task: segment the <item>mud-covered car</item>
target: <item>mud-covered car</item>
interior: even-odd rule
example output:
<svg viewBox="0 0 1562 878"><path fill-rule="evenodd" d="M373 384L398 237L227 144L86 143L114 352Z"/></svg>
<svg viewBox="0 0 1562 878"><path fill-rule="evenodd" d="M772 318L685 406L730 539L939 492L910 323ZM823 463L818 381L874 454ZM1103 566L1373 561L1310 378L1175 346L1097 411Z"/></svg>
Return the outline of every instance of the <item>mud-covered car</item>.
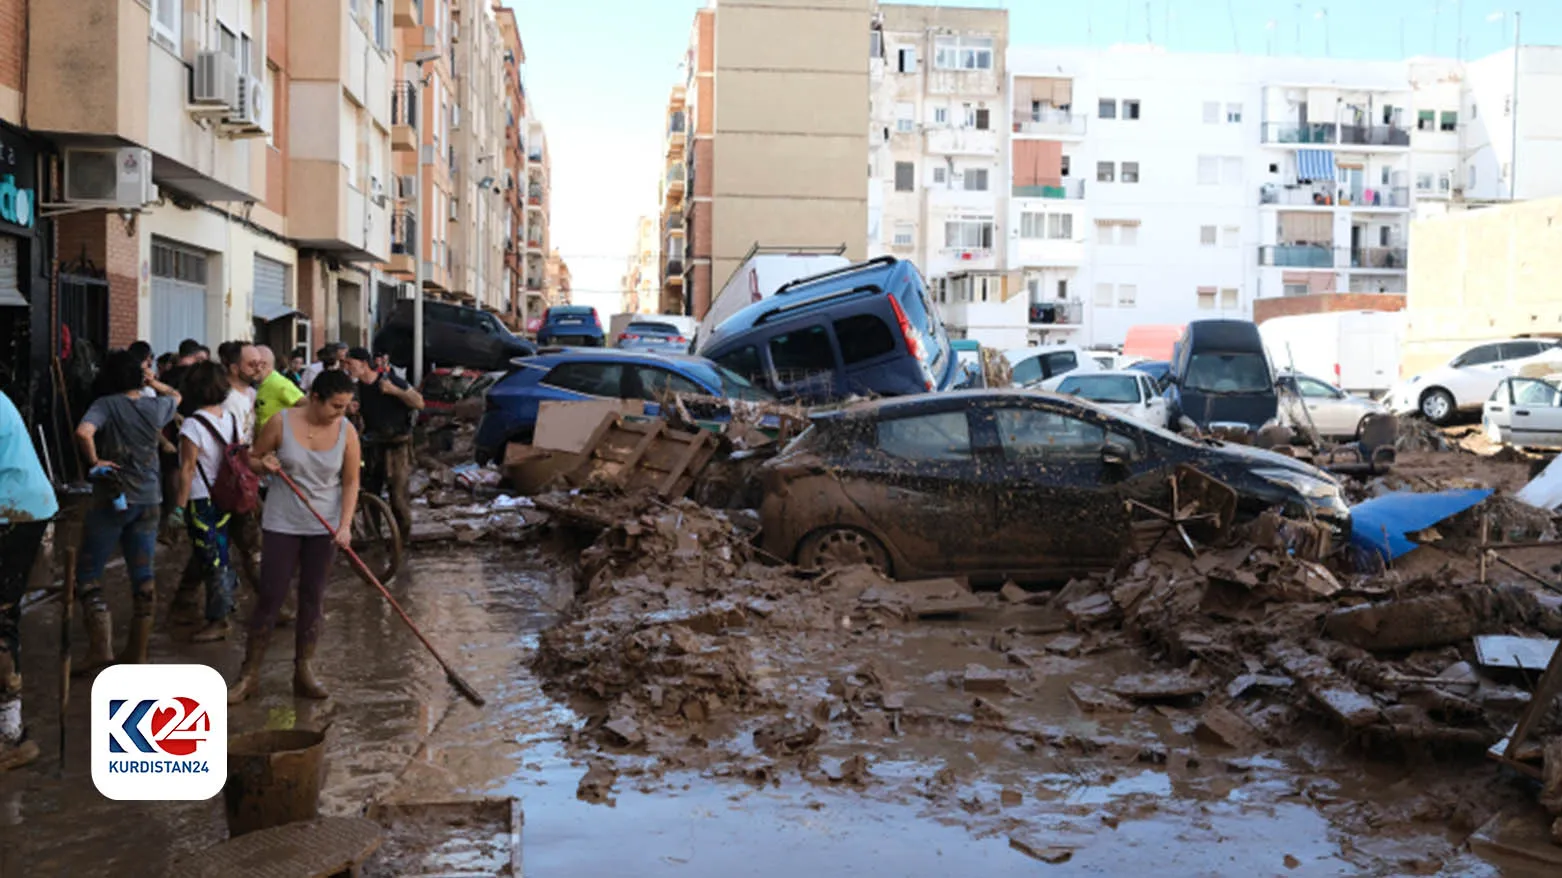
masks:
<svg viewBox="0 0 1562 878"><path fill-rule="evenodd" d="M1289 457L1246 446L1192 441L1160 428L1126 419L1081 399L1006 389L958 391L875 401L816 415L808 429L763 469L762 546L769 553L811 569L867 562L900 579L950 575L1043 579L1112 567L1130 550L1133 531L1127 499L1162 508L1170 507L1170 478L1184 463L1229 485L1237 494L1237 522L1274 508L1285 515L1328 523L1342 546L1349 534L1350 514L1337 481L1327 473Z"/></svg>

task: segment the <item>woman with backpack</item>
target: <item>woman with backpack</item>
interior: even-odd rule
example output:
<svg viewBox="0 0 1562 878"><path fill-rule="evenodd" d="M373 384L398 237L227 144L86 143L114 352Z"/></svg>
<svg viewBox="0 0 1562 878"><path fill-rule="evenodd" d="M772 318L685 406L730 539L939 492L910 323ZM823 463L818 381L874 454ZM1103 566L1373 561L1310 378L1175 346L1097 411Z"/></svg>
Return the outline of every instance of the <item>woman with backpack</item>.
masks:
<svg viewBox="0 0 1562 878"><path fill-rule="evenodd" d="M344 417L354 398L353 380L342 370L326 370L313 380L305 405L281 410L260 429L248 459L256 473L285 473L303 495L303 500L278 478L268 492L262 520L261 589L249 622L246 653L240 676L229 689L229 704L239 704L257 691L261 663L269 645L283 602L297 575L298 585L293 694L319 700L328 695L315 677L312 663L323 615L323 595L337 546L348 546L359 486L361 459L357 433ZM312 508L330 523L336 538L316 519Z"/></svg>
<svg viewBox="0 0 1562 878"><path fill-rule="evenodd" d="M228 618L233 611L236 576L232 561L229 525L232 512L219 507L212 488L222 473L226 446L244 443L241 424L225 404L231 391L228 373L220 363L206 361L191 365L182 382L184 408L191 413L185 418L179 434L179 467L176 480L176 504L171 516L172 524L185 526L192 545L191 567L199 569L205 588L205 626L190 638L197 643L224 640L229 630Z"/></svg>
<svg viewBox="0 0 1562 878"><path fill-rule="evenodd" d="M162 429L173 420L180 397L176 390L150 376L141 357L127 349L110 352L97 380L101 394L85 412L75 434L94 485L94 502L84 519L82 556L77 579L77 595L85 610L83 618L89 639L88 655L79 672L87 673L113 663L111 616L100 583L111 554L117 547L123 554L132 589L134 614L126 647L117 660L145 664L152 626L156 592L154 564L161 507L163 499L157 439ZM149 399L142 394L143 386L151 386L158 395Z"/></svg>

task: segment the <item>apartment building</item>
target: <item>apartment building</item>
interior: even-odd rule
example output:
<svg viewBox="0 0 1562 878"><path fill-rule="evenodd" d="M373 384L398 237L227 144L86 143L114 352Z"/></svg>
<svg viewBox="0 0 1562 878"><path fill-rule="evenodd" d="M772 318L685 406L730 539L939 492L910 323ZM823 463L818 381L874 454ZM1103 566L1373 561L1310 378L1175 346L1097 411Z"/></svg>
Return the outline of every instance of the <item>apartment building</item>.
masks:
<svg viewBox="0 0 1562 878"><path fill-rule="evenodd" d="M1012 135L1007 124L1009 79L1006 70L1008 15L1006 11L883 4L875 14L870 28L870 73L868 231L870 255L887 253L914 261L930 280L947 322L968 333L1011 347L1025 344L1023 326L1014 324L1002 302L1017 295L1007 268L1013 243L999 231L1009 228L1007 171Z"/></svg>
<svg viewBox="0 0 1562 878"><path fill-rule="evenodd" d="M567 305L572 303L572 279L570 269L558 250L554 249L544 258L544 280L543 305L529 321L536 322L547 307L553 305Z"/></svg>
<svg viewBox="0 0 1562 878"><path fill-rule="evenodd" d="M551 304L565 304L556 297L559 287L549 280L558 276L554 260L557 254L552 250L549 218L551 198L551 167L545 130L539 121L530 120L528 125L526 179L526 206L524 243L528 298L527 315L539 314Z"/></svg>
<svg viewBox="0 0 1562 878"><path fill-rule="evenodd" d="M635 244L627 260L626 271L621 281L621 313L643 313L659 304L661 286L661 265L660 241L662 226L658 218L643 215L636 223Z"/></svg>
<svg viewBox="0 0 1562 878"><path fill-rule="evenodd" d="M687 152L689 140L688 114L686 110L687 86L676 85L671 90L666 111L666 130L664 148L665 167L659 187L659 199L662 263L660 267L660 299L656 306L660 313L681 314L684 310L684 260L686 249L684 199L687 189Z"/></svg>
<svg viewBox="0 0 1562 878"><path fill-rule="evenodd" d="M525 256L523 241L526 216L525 192L526 164L525 133L518 122L526 117L526 95L522 71L525 60L524 47L514 10L509 7L496 4L494 11L499 25L504 86L503 119L503 220L503 301L500 313L513 330L524 328L526 317Z"/></svg>
<svg viewBox="0 0 1562 878"><path fill-rule="evenodd" d="M844 245L850 258L866 255L867 200L862 181L868 140L864 116L869 99L864 47L873 0L810 0L805 4L755 0L717 0L695 14L685 66L685 112L692 143L686 143L684 312L702 317L712 297L756 245Z"/></svg>
<svg viewBox="0 0 1562 878"><path fill-rule="evenodd" d="M450 53L456 89L455 101L451 106L449 160L453 191L451 221L452 241L448 262L453 276L451 294L462 303L495 312L503 311L504 194L503 157L505 115L503 111L505 97L501 38L492 0L452 0Z"/></svg>

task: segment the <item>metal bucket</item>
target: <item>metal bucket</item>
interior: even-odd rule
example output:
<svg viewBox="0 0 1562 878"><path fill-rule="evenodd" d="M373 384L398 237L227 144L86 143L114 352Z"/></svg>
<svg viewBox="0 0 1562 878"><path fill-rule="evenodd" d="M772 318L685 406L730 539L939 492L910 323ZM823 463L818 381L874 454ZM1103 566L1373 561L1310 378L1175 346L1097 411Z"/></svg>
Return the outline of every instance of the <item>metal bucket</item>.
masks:
<svg viewBox="0 0 1562 878"><path fill-rule="evenodd" d="M251 732L230 737L228 747L228 777L224 789L226 819L231 839L259 830L316 817L325 770L324 731L295 729Z"/></svg>

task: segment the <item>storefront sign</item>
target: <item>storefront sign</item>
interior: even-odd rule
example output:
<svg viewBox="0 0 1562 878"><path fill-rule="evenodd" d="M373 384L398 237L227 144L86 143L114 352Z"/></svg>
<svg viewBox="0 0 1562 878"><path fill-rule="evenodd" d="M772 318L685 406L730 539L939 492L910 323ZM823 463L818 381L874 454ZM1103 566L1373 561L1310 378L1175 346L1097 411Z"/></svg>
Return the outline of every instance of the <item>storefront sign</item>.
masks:
<svg viewBox="0 0 1562 878"><path fill-rule="evenodd" d="M0 125L0 222L21 230L33 229L36 218L36 153L29 141L17 131L9 126Z"/></svg>

